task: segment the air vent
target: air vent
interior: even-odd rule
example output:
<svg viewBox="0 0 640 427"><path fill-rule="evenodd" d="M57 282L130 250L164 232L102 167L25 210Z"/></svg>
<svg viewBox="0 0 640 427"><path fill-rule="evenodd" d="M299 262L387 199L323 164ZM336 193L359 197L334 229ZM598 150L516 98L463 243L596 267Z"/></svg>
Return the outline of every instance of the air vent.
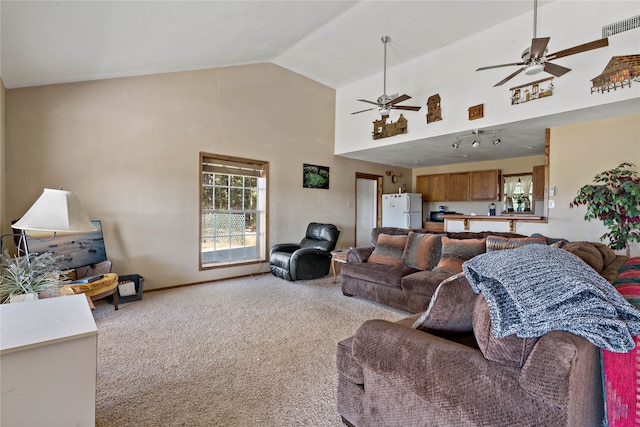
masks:
<svg viewBox="0 0 640 427"><path fill-rule="evenodd" d="M602 27L602 36L603 38L611 36L634 29L640 27L640 15L638 15L612 24L610 24Z"/></svg>

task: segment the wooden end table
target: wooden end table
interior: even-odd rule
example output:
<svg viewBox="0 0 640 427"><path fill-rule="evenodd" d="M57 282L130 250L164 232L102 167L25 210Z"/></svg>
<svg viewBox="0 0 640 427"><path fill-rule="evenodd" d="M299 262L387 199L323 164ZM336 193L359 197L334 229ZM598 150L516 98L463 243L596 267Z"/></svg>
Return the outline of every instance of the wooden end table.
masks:
<svg viewBox="0 0 640 427"><path fill-rule="evenodd" d="M335 264L336 262L341 263L347 263L348 249L338 249L331 252L331 266L334 278L333 283L336 284L337 276Z"/></svg>

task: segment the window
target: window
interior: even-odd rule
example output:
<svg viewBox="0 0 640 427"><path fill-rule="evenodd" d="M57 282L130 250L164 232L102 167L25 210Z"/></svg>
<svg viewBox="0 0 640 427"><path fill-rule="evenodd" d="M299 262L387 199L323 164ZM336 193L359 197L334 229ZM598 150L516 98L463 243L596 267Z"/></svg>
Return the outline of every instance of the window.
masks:
<svg viewBox="0 0 640 427"><path fill-rule="evenodd" d="M200 268L205 269L245 263L260 262L266 260L267 175L268 163L259 161L204 153L200 153L201 174L200 209Z"/></svg>
<svg viewBox="0 0 640 427"><path fill-rule="evenodd" d="M533 209L531 191L533 182L532 181L532 173L527 173L523 174L519 174L503 175L504 182L503 197L503 213L522 213L532 213L532 207Z"/></svg>

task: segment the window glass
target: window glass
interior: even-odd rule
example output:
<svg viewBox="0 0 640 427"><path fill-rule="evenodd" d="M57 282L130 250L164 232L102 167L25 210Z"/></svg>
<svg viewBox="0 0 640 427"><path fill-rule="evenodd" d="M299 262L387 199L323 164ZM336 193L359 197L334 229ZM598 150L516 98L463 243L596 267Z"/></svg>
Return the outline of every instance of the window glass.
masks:
<svg viewBox="0 0 640 427"><path fill-rule="evenodd" d="M211 268L241 263L265 261L266 257L266 214L267 175L268 163L254 160L234 158L201 153L201 191L200 264L201 268Z"/></svg>

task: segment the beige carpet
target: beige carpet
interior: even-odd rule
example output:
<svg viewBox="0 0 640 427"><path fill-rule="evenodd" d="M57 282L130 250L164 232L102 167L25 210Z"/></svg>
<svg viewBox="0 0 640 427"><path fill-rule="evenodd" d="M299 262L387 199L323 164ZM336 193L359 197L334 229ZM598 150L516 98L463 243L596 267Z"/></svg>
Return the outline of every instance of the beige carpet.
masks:
<svg viewBox="0 0 640 427"><path fill-rule="evenodd" d="M145 293L143 300L120 305L118 312L106 301L97 301L94 314L98 328L98 365L96 423L97 427L155 426L342 426L335 407L336 383L335 354L337 342L352 335L363 321L374 318L395 320L406 317L408 313L358 298L348 298L342 295L339 283L334 285L330 277L312 281L288 282L270 275L262 275L170 290Z"/></svg>

